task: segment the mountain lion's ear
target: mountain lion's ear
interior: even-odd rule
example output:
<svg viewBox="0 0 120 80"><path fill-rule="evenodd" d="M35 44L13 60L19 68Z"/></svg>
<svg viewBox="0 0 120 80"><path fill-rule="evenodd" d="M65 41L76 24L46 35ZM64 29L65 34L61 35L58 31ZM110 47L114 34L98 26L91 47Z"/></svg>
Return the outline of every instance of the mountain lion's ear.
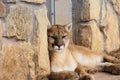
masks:
<svg viewBox="0 0 120 80"><path fill-rule="evenodd" d="M66 30L70 32L71 32L72 28L72 23L68 23L70 24L65 25Z"/></svg>

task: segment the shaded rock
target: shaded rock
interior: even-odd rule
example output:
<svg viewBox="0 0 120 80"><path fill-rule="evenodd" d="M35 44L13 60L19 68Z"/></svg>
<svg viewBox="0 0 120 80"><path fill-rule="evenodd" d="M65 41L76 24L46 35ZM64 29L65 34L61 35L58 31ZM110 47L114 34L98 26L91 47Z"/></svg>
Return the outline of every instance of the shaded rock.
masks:
<svg viewBox="0 0 120 80"><path fill-rule="evenodd" d="M73 14L72 12L74 18L75 16L77 17L73 19L76 19L80 21L88 21L92 19L99 20L100 10L101 5L100 7L101 4L100 3L101 0L73 0L72 2L73 8L72 6ZM94 3L94 5L90 5L93 4Z"/></svg>
<svg viewBox="0 0 120 80"><path fill-rule="evenodd" d="M95 21L88 21L90 22L81 23L77 25L76 31L74 31L76 36L75 38L76 38L74 42L79 45L87 47L94 51L102 52L104 49L104 40L102 35L100 31L98 26L97 25Z"/></svg>
<svg viewBox="0 0 120 80"><path fill-rule="evenodd" d="M7 17L6 19L7 23L7 30L6 37L10 38L8 37L14 37L18 40L28 40L30 36L33 26L33 17L31 8L23 4L18 4L20 5L11 6L10 8L10 12Z"/></svg>
<svg viewBox="0 0 120 80"><path fill-rule="evenodd" d="M5 17L6 15L6 6L2 3L4 2L0 1L0 17Z"/></svg>
<svg viewBox="0 0 120 80"><path fill-rule="evenodd" d="M1 0L4 2L9 2L7 3L11 2L9 3L13 2L16 2L16 0Z"/></svg>
<svg viewBox="0 0 120 80"><path fill-rule="evenodd" d="M49 24L49 21L47 16L47 12L46 8L40 8L40 9L35 11L34 14L35 12L36 21L35 19L34 32L33 30L34 35L33 33L32 43L35 53L36 70L37 74L36 72L37 76L37 80L40 80L38 79L42 80L41 79L41 77L45 78L46 75L47 77L50 73L50 65L48 53L48 49L47 36L47 28Z"/></svg>

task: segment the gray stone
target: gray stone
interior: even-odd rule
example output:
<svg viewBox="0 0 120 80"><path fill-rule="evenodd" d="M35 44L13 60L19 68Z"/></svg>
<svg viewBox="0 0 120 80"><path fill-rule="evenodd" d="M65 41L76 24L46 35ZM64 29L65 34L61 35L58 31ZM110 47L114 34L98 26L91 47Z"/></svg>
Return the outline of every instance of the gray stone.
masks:
<svg viewBox="0 0 120 80"><path fill-rule="evenodd" d="M12 3L10 2L14 3L17 1L15 0L3 0L1 1L5 2Z"/></svg>

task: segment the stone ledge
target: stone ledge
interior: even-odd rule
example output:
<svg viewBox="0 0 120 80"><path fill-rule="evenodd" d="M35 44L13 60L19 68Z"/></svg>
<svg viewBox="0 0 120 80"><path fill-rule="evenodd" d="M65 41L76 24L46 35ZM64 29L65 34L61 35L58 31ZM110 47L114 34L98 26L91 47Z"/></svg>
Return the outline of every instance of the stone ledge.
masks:
<svg viewBox="0 0 120 80"><path fill-rule="evenodd" d="M33 3L41 3L39 4L46 2L46 0L20 0L23 1Z"/></svg>

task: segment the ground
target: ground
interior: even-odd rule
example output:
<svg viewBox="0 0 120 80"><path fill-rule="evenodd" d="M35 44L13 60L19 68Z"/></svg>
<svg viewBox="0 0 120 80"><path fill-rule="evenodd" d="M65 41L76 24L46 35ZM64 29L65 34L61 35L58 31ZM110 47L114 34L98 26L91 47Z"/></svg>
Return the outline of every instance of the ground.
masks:
<svg viewBox="0 0 120 80"><path fill-rule="evenodd" d="M96 73L94 74L95 80L120 80L120 75L116 76L117 75L113 75L106 73L98 72L100 73Z"/></svg>

